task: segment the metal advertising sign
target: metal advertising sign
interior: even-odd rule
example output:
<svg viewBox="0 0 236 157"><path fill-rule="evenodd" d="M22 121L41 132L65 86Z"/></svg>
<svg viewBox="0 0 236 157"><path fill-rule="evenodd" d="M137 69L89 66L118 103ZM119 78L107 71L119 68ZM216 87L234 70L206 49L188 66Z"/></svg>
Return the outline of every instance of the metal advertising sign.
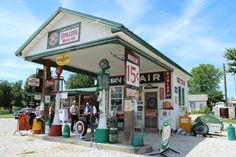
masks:
<svg viewBox="0 0 236 157"><path fill-rule="evenodd" d="M161 143L160 149L160 153L164 152L165 150L169 148L170 139L171 131L171 122L168 120L167 120L163 122L162 134Z"/></svg>
<svg viewBox="0 0 236 157"><path fill-rule="evenodd" d="M38 87L40 83L40 79L34 78L29 78L28 81L27 81L29 86L37 86Z"/></svg>
<svg viewBox="0 0 236 157"><path fill-rule="evenodd" d="M145 111L145 117L148 118L156 118L157 116L157 111L156 110L153 110L149 111Z"/></svg>
<svg viewBox="0 0 236 157"><path fill-rule="evenodd" d="M126 52L126 84L132 86L140 88L139 87L139 70L140 60L138 56L131 52Z"/></svg>
<svg viewBox="0 0 236 157"><path fill-rule="evenodd" d="M184 80L178 77L177 78L177 82L183 85L184 87L185 85L186 84Z"/></svg>
<svg viewBox="0 0 236 157"><path fill-rule="evenodd" d="M162 86L159 90L160 98L160 100L164 100L164 88Z"/></svg>
<svg viewBox="0 0 236 157"><path fill-rule="evenodd" d="M128 90L130 91L125 94L128 96L138 96L138 95L134 93L138 93L137 90L138 89L140 84L139 77L139 70L140 60L139 56L138 56L130 51L126 50L125 57L125 69L126 73L125 78L126 89L131 89L133 90Z"/></svg>
<svg viewBox="0 0 236 157"><path fill-rule="evenodd" d="M48 37L47 48L53 48L59 46L64 45L75 42L79 41L80 37L80 27L81 23L80 22L58 29L54 30L48 33Z"/></svg>
<svg viewBox="0 0 236 157"><path fill-rule="evenodd" d="M165 72L165 98L169 99L170 97L171 99L171 73L172 72L169 71Z"/></svg>
<svg viewBox="0 0 236 157"><path fill-rule="evenodd" d="M59 55L56 57L56 63L60 66L66 65L70 63L71 59L71 55L68 53L64 53Z"/></svg>

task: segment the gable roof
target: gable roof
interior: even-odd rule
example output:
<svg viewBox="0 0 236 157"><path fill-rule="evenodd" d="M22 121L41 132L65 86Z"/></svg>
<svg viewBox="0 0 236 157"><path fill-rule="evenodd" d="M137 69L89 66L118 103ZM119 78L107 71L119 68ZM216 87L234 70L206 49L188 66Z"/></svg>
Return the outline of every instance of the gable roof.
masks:
<svg viewBox="0 0 236 157"><path fill-rule="evenodd" d="M110 26L111 26L112 30L111 28L112 33L121 32L125 34L137 42L151 51L161 58L166 61L170 64L174 66L186 74L191 77L192 75L184 69L179 65L163 54L148 43L131 31L122 24L120 23L109 20L91 15L90 15L72 10L60 7L59 7L57 11L52 14L48 20L44 22L42 26L37 29L35 33L31 35L29 39L15 52L16 57L17 56L21 56L21 53L28 44L45 28L60 12L68 13L74 15L88 19L94 21Z"/></svg>

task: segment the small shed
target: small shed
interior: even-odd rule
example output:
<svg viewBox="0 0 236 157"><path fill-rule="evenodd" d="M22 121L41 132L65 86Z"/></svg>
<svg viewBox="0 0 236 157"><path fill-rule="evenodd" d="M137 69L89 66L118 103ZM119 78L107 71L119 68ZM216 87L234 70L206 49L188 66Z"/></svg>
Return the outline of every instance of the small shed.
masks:
<svg viewBox="0 0 236 157"><path fill-rule="evenodd" d="M190 112L199 110L205 107L206 106L207 106L208 95L206 94L198 94L194 95L190 95L188 96L189 104L189 110Z"/></svg>

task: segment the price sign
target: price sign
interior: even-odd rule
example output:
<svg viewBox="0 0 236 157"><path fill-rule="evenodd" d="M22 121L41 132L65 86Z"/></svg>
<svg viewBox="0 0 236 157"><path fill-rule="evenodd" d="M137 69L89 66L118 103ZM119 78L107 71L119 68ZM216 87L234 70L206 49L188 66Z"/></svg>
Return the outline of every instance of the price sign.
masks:
<svg viewBox="0 0 236 157"><path fill-rule="evenodd" d="M128 50L126 50L125 61L126 59L125 67L126 65L126 78L125 76L126 83L126 87L132 87L139 88L139 81L140 83L139 76L139 72L140 74L139 70L140 60L139 56Z"/></svg>
<svg viewBox="0 0 236 157"><path fill-rule="evenodd" d="M136 65L130 62L127 62L126 69L126 74L127 78L126 76L127 80L126 83L133 86L138 87L139 87L139 66Z"/></svg>

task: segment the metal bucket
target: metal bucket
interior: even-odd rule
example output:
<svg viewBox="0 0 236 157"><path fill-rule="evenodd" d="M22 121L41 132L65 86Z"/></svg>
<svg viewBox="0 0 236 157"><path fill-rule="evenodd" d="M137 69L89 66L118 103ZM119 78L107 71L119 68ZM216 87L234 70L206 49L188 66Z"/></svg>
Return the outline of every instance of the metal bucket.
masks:
<svg viewBox="0 0 236 157"><path fill-rule="evenodd" d="M109 133L109 142L112 143L117 143L118 141L118 128L110 128Z"/></svg>

